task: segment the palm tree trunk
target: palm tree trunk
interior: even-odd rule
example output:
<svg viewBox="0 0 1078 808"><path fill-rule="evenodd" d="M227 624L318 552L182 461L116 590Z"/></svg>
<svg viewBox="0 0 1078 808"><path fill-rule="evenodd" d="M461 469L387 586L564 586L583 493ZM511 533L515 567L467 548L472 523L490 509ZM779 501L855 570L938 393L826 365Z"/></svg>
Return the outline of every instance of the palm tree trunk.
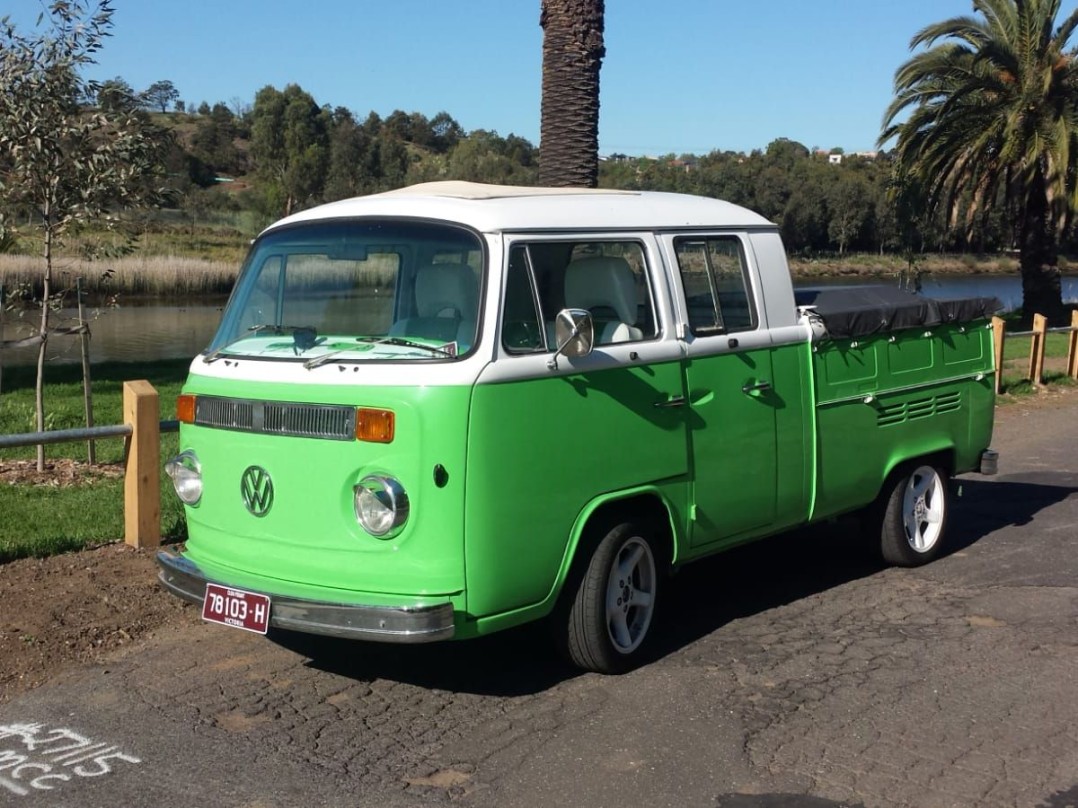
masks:
<svg viewBox="0 0 1078 808"><path fill-rule="evenodd" d="M1022 281L1024 318L1028 320L1036 313L1043 314L1051 321L1061 321L1063 311L1060 274L1057 264L1058 244L1054 229L1050 222L1044 178L1039 173L1034 179L1024 211L1019 233L1020 267Z"/></svg>
<svg viewBox="0 0 1078 808"><path fill-rule="evenodd" d="M605 52L603 37L604 27L604 0L541 0L540 24L544 31L543 48L539 181L541 185L596 187L598 183L599 72Z"/></svg>

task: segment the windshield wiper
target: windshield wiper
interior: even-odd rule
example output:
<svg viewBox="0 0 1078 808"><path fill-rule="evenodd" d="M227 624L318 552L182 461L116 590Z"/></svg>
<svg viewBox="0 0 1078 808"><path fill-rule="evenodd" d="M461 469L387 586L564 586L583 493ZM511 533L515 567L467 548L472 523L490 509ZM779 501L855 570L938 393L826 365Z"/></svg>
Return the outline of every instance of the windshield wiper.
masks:
<svg viewBox="0 0 1078 808"><path fill-rule="evenodd" d="M372 345L390 345L421 349L436 354L456 359L456 354L445 349L428 345L399 337L356 337L357 342ZM312 369L334 360L341 354L349 352L351 348L334 350L313 358L304 362L304 369Z"/></svg>
<svg viewBox="0 0 1078 808"><path fill-rule="evenodd" d="M304 351L308 347L313 347L316 330L308 326L301 326L281 325L269 323L262 323L251 326L242 334L203 357L203 362L207 364L211 363L222 356L227 350L237 343L253 335L266 331L271 331L276 334L282 334L287 331L292 333L297 344L301 348L299 335L303 335Z"/></svg>
<svg viewBox="0 0 1078 808"><path fill-rule="evenodd" d="M452 358L456 358L457 354L439 347L432 346L399 337L386 336L388 337L362 337L356 338L359 342L376 345L383 344L420 349L428 351L432 353Z"/></svg>
<svg viewBox="0 0 1078 808"><path fill-rule="evenodd" d="M396 337L357 337L357 342L374 345L384 344L423 349L433 353L450 357L456 357L451 351ZM318 356L304 362L304 369L312 369L334 360L342 353L346 353L353 349L347 348L342 348Z"/></svg>

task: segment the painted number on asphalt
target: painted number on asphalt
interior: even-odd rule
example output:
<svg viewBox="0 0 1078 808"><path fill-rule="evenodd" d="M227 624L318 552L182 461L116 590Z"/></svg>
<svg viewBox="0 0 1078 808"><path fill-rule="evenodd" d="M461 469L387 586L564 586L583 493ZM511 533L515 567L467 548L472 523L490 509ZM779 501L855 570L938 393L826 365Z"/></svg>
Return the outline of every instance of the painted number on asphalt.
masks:
<svg viewBox="0 0 1078 808"><path fill-rule="evenodd" d="M113 744L96 741L66 728L51 728L39 723L0 725L0 792L6 791L17 796L25 796L34 791L50 791L78 781L81 778L104 776L123 764L139 764L141 759L125 753Z"/></svg>

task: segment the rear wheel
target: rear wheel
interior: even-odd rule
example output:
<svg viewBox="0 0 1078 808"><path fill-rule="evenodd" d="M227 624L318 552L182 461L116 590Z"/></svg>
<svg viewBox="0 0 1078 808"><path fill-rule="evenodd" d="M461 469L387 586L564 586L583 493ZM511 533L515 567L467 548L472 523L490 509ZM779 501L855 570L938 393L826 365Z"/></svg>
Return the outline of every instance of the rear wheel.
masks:
<svg viewBox="0 0 1078 808"><path fill-rule="evenodd" d="M572 662L581 668L603 673L621 673L638 663L649 638L657 601L659 578L658 554L653 531L644 524L628 521L615 525L599 542L575 591L568 615L567 652Z"/></svg>
<svg viewBox="0 0 1078 808"><path fill-rule="evenodd" d="M935 466L925 464L914 467L906 473L900 474L893 482L887 498L880 527L880 548L884 560L891 564L903 566L916 566L927 563L940 554L945 536L949 504L948 484L946 474Z"/></svg>

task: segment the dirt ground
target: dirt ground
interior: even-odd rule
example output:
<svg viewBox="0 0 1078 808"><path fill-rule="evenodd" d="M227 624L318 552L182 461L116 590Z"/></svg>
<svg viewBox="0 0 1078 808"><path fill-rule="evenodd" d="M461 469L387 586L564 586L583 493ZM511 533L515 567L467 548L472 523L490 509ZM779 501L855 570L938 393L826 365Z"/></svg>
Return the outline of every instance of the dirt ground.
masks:
<svg viewBox="0 0 1078 808"><path fill-rule="evenodd" d="M166 593L157 583L157 573L152 551L138 551L119 543L43 559L24 559L0 565L0 704L38 685L76 663L101 660L114 653L120 653L177 624L200 619L195 608ZM1006 403L997 410L997 430L1039 412L1069 405L1078 397L1078 387L1052 386L1037 395ZM65 464L55 467L53 477L40 478L30 465L15 467L6 462L2 481L35 484L70 484L79 474L78 468Z"/></svg>
<svg viewBox="0 0 1078 808"><path fill-rule="evenodd" d="M98 660L110 654L128 648L181 621L197 619L196 610L164 592L158 585L152 552L139 551L120 543L43 559L24 559L0 565L0 703L40 684L75 663Z"/></svg>

